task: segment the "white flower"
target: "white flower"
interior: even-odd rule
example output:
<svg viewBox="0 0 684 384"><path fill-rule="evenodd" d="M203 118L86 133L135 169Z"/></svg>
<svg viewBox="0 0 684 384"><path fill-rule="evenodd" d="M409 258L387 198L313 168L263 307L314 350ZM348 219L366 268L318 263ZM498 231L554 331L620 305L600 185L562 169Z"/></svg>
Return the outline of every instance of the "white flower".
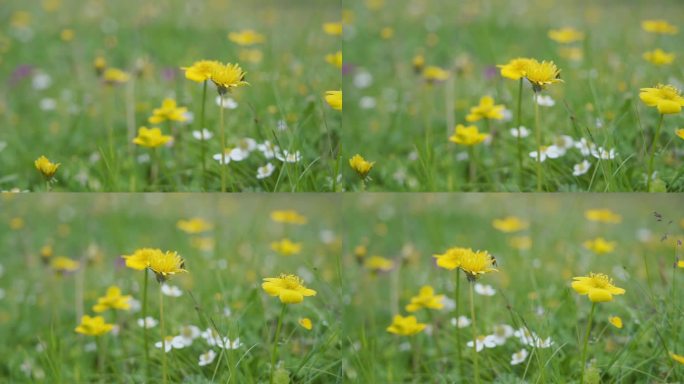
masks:
<svg viewBox="0 0 684 384"><path fill-rule="evenodd" d="M173 348L177 348L176 345L180 345L180 348L183 348L182 344L178 344L174 345L174 339L176 339L172 336L167 336L162 343L162 341L155 342L155 346L156 348L161 349L163 346L165 353L166 353L170 352Z"/></svg>
<svg viewBox="0 0 684 384"><path fill-rule="evenodd" d="M216 101L216 105L228 109L235 109L238 107L238 103L233 99L229 97L223 97L223 102L221 101L222 97L221 96L217 96Z"/></svg>
<svg viewBox="0 0 684 384"><path fill-rule="evenodd" d="M226 149L225 152L225 157L224 159L224 154L219 153L213 155L213 159L219 162L219 164L228 165L231 161L230 153L231 151L230 149Z"/></svg>
<svg viewBox="0 0 684 384"><path fill-rule="evenodd" d="M365 96L360 99L359 104L360 108L363 109L374 109L376 106L376 102L375 98L369 96Z"/></svg>
<svg viewBox="0 0 684 384"><path fill-rule="evenodd" d="M602 147L598 147L597 149L592 149L591 153L593 157L603 160L610 160L614 159L617 155L614 148L609 150L606 150L606 149Z"/></svg>
<svg viewBox="0 0 684 384"><path fill-rule="evenodd" d="M36 90L43 90L47 88L52 84L52 80L50 76L49 75L45 73L40 72L36 74L35 74L32 79L32 87Z"/></svg>
<svg viewBox="0 0 684 384"><path fill-rule="evenodd" d="M496 292L492 286L488 285L484 285L479 283L475 283L474 288L474 290L477 294L485 296L491 296L495 295Z"/></svg>
<svg viewBox="0 0 684 384"><path fill-rule="evenodd" d="M521 126L517 128L510 128L509 131L512 136L515 137L525 138L529 136L530 132L526 127L522 126Z"/></svg>
<svg viewBox="0 0 684 384"><path fill-rule="evenodd" d="M588 172L589 168L590 170L591 164L586 160L581 161L583 162L574 165L573 168L573 176L579 176L583 175Z"/></svg>
<svg viewBox="0 0 684 384"><path fill-rule="evenodd" d="M175 342L183 344L186 347L192 345L193 341L199 337L201 333L198 327L192 325L189 325L181 327L179 335L174 338Z"/></svg>
<svg viewBox="0 0 684 384"><path fill-rule="evenodd" d="M183 115L185 119L182 123L187 125L193 123L194 121L194 113L190 111L186 111Z"/></svg>
<svg viewBox="0 0 684 384"><path fill-rule="evenodd" d="M205 128L201 129L203 130L196 130L192 131L192 134L195 139L200 140L209 140L213 137L213 133Z"/></svg>
<svg viewBox="0 0 684 384"><path fill-rule="evenodd" d="M475 349L476 347L476 352L479 352L485 348L493 348L497 345L492 335L489 335L485 336L481 335L476 338ZM473 340L472 340L467 343L468 347L472 348L473 346Z"/></svg>
<svg viewBox="0 0 684 384"><path fill-rule="evenodd" d="M276 124L276 129L279 131L285 131L288 129L288 125L286 121L281 119L282 120L278 120Z"/></svg>
<svg viewBox="0 0 684 384"><path fill-rule="evenodd" d="M275 166L269 162L265 165L257 169L257 179L263 179L268 177L272 175L275 169Z"/></svg>
<svg viewBox="0 0 684 384"><path fill-rule="evenodd" d="M573 148L573 147L575 143L572 137L566 135L562 135L555 138L552 146L557 148L556 149L561 153L561 156L565 154L567 150Z"/></svg>
<svg viewBox="0 0 684 384"><path fill-rule="evenodd" d="M494 326L494 331L492 335L490 335L494 337L494 341L497 345L501 345L505 344L506 340L514 335L514 331L512 327L506 324L502 324Z"/></svg>
<svg viewBox="0 0 684 384"><path fill-rule="evenodd" d="M459 318L458 319L454 318L451 319L451 324L452 326L456 326L459 328L463 328L468 327L471 323L470 319L464 316L459 316Z"/></svg>
<svg viewBox="0 0 684 384"><path fill-rule="evenodd" d="M56 109L57 104L56 100L55 100L51 98L43 98L40 102L40 109L44 111L51 111Z"/></svg>
<svg viewBox="0 0 684 384"><path fill-rule="evenodd" d="M293 153L291 153L287 150L283 150L283 152L281 153L276 153L275 156L277 159L283 162L291 163L295 163L300 161L302 157L299 151L297 151Z"/></svg>
<svg viewBox="0 0 684 384"><path fill-rule="evenodd" d="M547 348L554 344L549 337L543 340L536 334L523 327L518 330L514 331L514 336L518 338L523 345L533 346L539 348Z"/></svg>
<svg viewBox="0 0 684 384"><path fill-rule="evenodd" d="M589 156L594 148L595 148L595 144L592 143L588 141L584 138L579 139L581 140L575 142L574 144L575 148L580 150L581 154L584 156Z"/></svg>
<svg viewBox="0 0 684 384"><path fill-rule="evenodd" d="M528 355L528 353L526 349L521 349L521 350L513 354L512 353L510 365L517 365L525 361Z"/></svg>
<svg viewBox="0 0 684 384"><path fill-rule="evenodd" d="M149 316L144 319L140 317L137 321L138 326L149 329L155 327L158 323L158 321L152 317Z"/></svg>
<svg viewBox="0 0 684 384"><path fill-rule="evenodd" d="M231 149L226 155L230 157L231 161L241 161L249 157L250 152L248 150L238 147Z"/></svg>
<svg viewBox="0 0 684 384"><path fill-rule="evenodd" d="M199 356L199 366L205 366L211 364L214 360L216 356L216 354L213 350L209 350L209 351Z"/></svg>
<svg viewBox="0 0 684 384"><path fill-rule="evenodd" d="M541 147L539 153L541 160L539 161L544 162L547 158L551 159L555 159L563 155L559 147L553 145L546 147ZM538 151L534 151L529 153L529 156L534 159L537 160Z"/></svg>
<svg viewBox="0 0 684 384"><path fill-rule="evenodd" d="M537 95L536 100L538 105L541 106L547 107L551 107L555 105L555 102L551 96L547 95Z"/></svg>
<svg viewBox="0 0 684 384"><path fill-rule="evenodd" d="M510 110L506 108L502 111L503 119L502 117L502 121L507 122L511 121L513 117L513 112Z"/></svg>
<svg viewBox="0 0 684 384"><path fill-rule="evenodd" d="M450 311L455 310L456 306L456 301L446 296L445 295L442 299L442 303L444 307L443 309L446 311Z"/></svg>
<svg viewBox="0 0 684 384"><path fill-rule="evenodd" d="M142 306L140 301L134 298L130 298L128 302L129 302L129 311L133 313L138 312L140 311Z"/></svg>
<svg viewBox="0 0 684 384"><path fill-rule="evenodd" d="M232 312L230 308L229 307L225 307L223 310L223 315L226 317L230 317L232 314Z"/></svg>
<svg viewBox="0 0 684 384"><path fill-rule="evenodd" d="M167 296L172 297L179 297L182 295L182 291L176 286L166 284L162 284L161 289L162 293Z"/></svg>
<svg viewBox="0 0 684 384"><path fill-rule="evenodd" d="M353 83L357 88L361 89L369 87L372 84L373 80L373 76L368 72L364 70L361 70L355 75L353 79Z"/></svg>
<svg viewBox="0 0 684 384"><path fill-rule="evenodd" d="M257 149L257 143L254 139L247 137L240 139L237 143L237 147L243 150L251 153L253 151Z"/></svg>
<svg viewBox="0 0 684 384"><path fill-rule="evenodd" d="M279 147L271 143L271 142L267 140L262 143L257 145L257 150L258 150L263 154L266 159L270 159L274 158L276 153L279 152Z"/></svg>

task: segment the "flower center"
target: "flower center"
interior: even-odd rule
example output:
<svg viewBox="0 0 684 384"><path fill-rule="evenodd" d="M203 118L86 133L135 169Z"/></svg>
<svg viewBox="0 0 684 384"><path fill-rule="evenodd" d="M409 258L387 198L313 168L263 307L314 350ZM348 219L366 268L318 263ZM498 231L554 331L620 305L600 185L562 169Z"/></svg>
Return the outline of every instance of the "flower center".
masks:
<svg viewBox="0 0 684 384"><path fill-rule="evenodd" d="M607 288L608 286L612 285L612 279L611 279L606 275L601 273L597 274L594 273L590 273L590 278L592 279L592 283L595 288Z"/></svg>

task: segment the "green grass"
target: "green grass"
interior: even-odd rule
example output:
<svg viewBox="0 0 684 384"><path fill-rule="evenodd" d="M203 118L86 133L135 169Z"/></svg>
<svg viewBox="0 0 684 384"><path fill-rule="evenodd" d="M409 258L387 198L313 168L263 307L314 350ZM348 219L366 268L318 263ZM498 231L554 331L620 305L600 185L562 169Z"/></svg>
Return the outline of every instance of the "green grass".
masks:
<svg viewBox="0 0 684 384"><path fill-rule="evenodd" d="M217 93L213 84L209 84L206 108L206 128L214 133L204 156L208 170L203 171L200 141L193 138L192 131L199 130L203 85L186 80L180 68L202 59L241 63L251 86L240 88L228 95L238 103L238 108L226 110L227 147L235 147L242 138L250 137L260 142L267 140L290 152L300 151L302 158L298 163L284 163L276 159L267 159L258 151L253 151L247 160L228 164L228 191L331 191L341 125L341 115L326 105L323 96L327 90L340 89L340 70L325 62L325 55L341 50L340 38L323 34L322 23L339 21L339 5L331 2L315 2L263 0L248 2L192 1L125 1L111 2L63 0L55 12L47 12L41 6L42 2L4 2L0 15L3 26L0 30L0 77L5 85L0 89L0 120L5 128L0 135L0 157L4 165L0 181L0 189L43 191L47 187L32 162L42 154L61 165L51 189L59 191L220 191L220 166L211 156L221 151L219 135L219 109L215 101ZM140 126L151 126L146 120L165 97L171 97L194 114L194 121L186 124L160 125L165 134L175 133L175 146L159 149L159 180L153 184L149 176L150 149L134 146L131 141ZM265 43L246 48L261 51L261 62L245 60L242 48L227 39L228 33L252 28L266 37ZM104 86L92 66L97 56L105 58L108 64L135 74L127 84L113 87ZM53 81L47 89L37 90L31 86L37 73L49 74ZM256 179L257 169L268 162L276 166L275 173L262 180ZM28 13L32 19L25 28L11 24L22 11ZM61 41L60 32L66 28L74 30L75 38L70 42ZM45 98L57 102L54 110L43 110L40 105ZM32 74L20 78L15 71L26 66L32 68ZM107 131L111 128L114 133L114 153L110 153ZM278 130L279 121L286 122L287 129ZM33 37L22 40L28 33Z"/></svg>
<svg viewBox="0 0 684 384"><path fill-rule="evenodd" d="M681 31L676 36L660 36L645 33L639 24L646 19L665 19L676 25L684 16L684 7L680 1L662 0L647 3L636 1L412 1L408 0L388 1L378 10L368 9L366 1L356 0L343 3L343 8L354 14L343 42L346 70L343 77L346 104L343 143L346 158L358 153L376 163L366 190L378 191L534 191L536 187L535 162L528 154L536 149L534 129L534 111L531 88L526 83L523 91L521 123L532 132L523 142L523 171L519 172L516 140L508 131L516 125L518 82L501 78L495 66L519 56L555 61L561 70L562 84L550 86L544 93L555 100L555 107L541 107L541 127L544 145L552 144L556 136L567 135L577 141L584 138L597 145L617 150L616 159L600 161L590 155L586 159L592 164L588 173L573 177L573 166L585 159L577 149L570 149L565 156L543 162L544 191L646 191L646 166L650 147L659 116L654 108L646 107L638 98L639 89L669 82L681 89L684 78L681 62ZM511 121L493 121L488 129L482 121L475 124L480 130L494 135L491 144L477 146L478 177L471 181L467 176L468 160L459 159L466 149L448 141L456 124L463 123L470 107L487 94L512 112ZM657 179L650 188L654 191L682 191L682 140L673 134L684 122L681 114L667 115L658 142L655 164ZM572 26L586 34L585 41L569 45L582 51L583 59L574 62L560 55L561 46L547 37L549 29ZM421 53L426 63L451 71L451 80L430 86L413 70L412 58ZM656 48L675 53L677 57L672 65L657 67L644 60L641 54ZM372 75L372 83L361 88L354 82L365 73ZM347 170L348 189L355 190L360 188L352 172ZM381 30L391 28L395 34L389 39L381 38ZM360 104L369 97L376 101L365 109Z"/></svg>

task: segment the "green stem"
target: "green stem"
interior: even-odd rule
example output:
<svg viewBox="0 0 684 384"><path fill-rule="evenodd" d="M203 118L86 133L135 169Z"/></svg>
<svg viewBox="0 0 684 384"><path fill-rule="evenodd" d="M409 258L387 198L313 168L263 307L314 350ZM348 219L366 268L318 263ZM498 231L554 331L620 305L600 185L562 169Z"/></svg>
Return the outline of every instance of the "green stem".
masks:
<svg viewBox="0 0 684 384"><path fill-rule="evenodd" d="M543 179L542 168L541 153L542 139L540 121L540 114L539 109L538 98L539 94L535 92L534 98L535 114L535 125L537 148L537 164L536 168L537 174L537 192L541 192L542 190Z"/></svg>
<svg viewBox="0 0 684 384"><path fill-rule="evenodd" d="M584 384L584 377L586 365L586 355L587 347L591 329L593 317L596 305L596 303L592 301L592 306L588 321L588 323L586 332L584 342L581 358L581 365L582 363L581 371L581 375L580 384Z"/></svg>
<svg viewBox="0 0 684 384"><path fill-rule="evenodd" d="M410 336L410 340L412 355L413 382L416 383L419 376L420 364L420 356L419 343L417 339L417 335L412 335L414 336Z"/></svg>
<svg viewBox="0 0 684 384"><path fill-rule="evenodd" d="M470 298L470 308L472 321L473 335L473 343L474 365L474 373L475 383L478 384L480 383L479 367L479 358L477 350L477 341L478 333L476 324L476 320L474 304L474 283L469 284Z"/></svg>
<svg viewBox="0 0 684 384"><path fill-rule="evenodd" d="M647 181L647 192L650 192L651 181L652 177L654 157L655 153L655 148L656 148L664 118L664 114L661 114L658 125L656 129L655 135L652 141L648 166Z"/></svg>
<svg viewBox="0 0 684 384"><path fill-rule="evenodd" d="M477 168L476 155L474 146L470 145L469 147L468 145L469 165L469 181L471 185L471 188L475 189L474 185L476 182L477 174L476 176Z"/></svg>
<svg viewBox="0 0 684 384"><path fill-rule="evenodd" d="M165 329L163 309L163 294L160 285L159 294L160 321L161 340L162 344L161 352L162 354L162 382L165 384L167 383L167 367L166 350Z"/></svg>
<svg viewBox="0 0 684 384"><path fill-rule="evenodd" d="M444 359L443 351L441 347L440 340L438 336L438 328L436 323L434 319L434 316L431 310L426 308L427 313L430 321L433 327L432 335L431 335L434 340L435 346L437 350L438 356L438 366L441 367L441 364Z"/></svg>
<svg viewBox="0 0 684 384"><path fill-rule="evenodd" d="M223 98L223 94L220 94L220 124L221 146L220 146L222 158L221 171L221 192L226 192L226 158L225 147L226 143L225 130L224 117Z"/></svg>
<svg viewBox="0 0 684 384"><path fill-rule="evenodd" d="M456 339L457 361L460 378L463 379L462 355L461 346L461 331L458 325L460 314L460 308L461 304L460 299L460 274L458 270L456 272L455 301L456 305Z"/></svg>
<svg viewBox="0 0 684 384"><path fill-rule="evenodd" d="M105 363L104 350L103 343L101 339L101 336L95 336L96 345L97 351L97 369L98 371L100 382L103 382L103 377L105 373L104 371Z"/></svg>
<svg viewBox="0 0 684 384"><path fill-rule="evenodd" d="M207 144L204 138L205 122L205 109L207 89L207 81L205 80L203 84L203 90L201 110L200 119L200 128L199 130L202 138L201 143L201 154L202 174L203 186L204 190L207 190L207 185L206 162L206 146Z"/></svg>
<svg viewBox="0 0 684 384"><path fill-rule="evenodd" d="M518 94L517 107L516 124L516 128L518 133L517 138L518 166L519 176L519 187L522 192L523 189L524 182L523 177L523 160L522 143L522 139L520 134L521 118L521 104L523 85L523 77L519 81Z"/></svg>
<svg viewBox="0 0 684 384"><path fill-rule="evenodd" d="M50 179L46 180L46 192L51 192L50 180L48 180Z"/></svg>
<svg viewBox="0 0 684 384"><path fill-rule="evenodd" d="M272 384L274 383L275 366L278 348L278 341L282 325L282 321L284 317L287 306L288 305L283 303L279 317L274 338L271 357L271 369L269 383Z"/></svg>
<svg viewBox="0 0 684 384"><path fill-rule="evenodd" d="M147 324L147 317L148 277L148 269L145 269L143 280L143 297L142 306L143 328L143 338L145 358L145 368L146 382L150 382L149 350L148 346L149 344Z"/></svg>

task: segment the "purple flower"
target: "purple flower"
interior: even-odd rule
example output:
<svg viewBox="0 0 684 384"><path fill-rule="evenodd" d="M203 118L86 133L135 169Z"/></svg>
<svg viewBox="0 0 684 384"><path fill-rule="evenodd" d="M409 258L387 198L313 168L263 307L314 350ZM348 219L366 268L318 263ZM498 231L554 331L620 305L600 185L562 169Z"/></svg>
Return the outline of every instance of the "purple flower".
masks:
<svg viewBox="0 0 684 384"><path fill-rule="evenodd" d="M174 81L177 75L178 71L178 69L173 67L167 67L162 70L162 78L166 81L170 81L168 82Z"/></svg>
<svg viewBox="0 0 684 384"><path fill-rule="evenodd" d="M499 72L499 70L494 66L489 66L484 69L484 73L483 73L486 80L490 80L498 76Z"/></svg>
<svg viewBox="0 0 684 384"><path fill-rule="evenodd" d="M23 64L18 66L11 74L9 80L9 86L15 86L22 80L32 75L34 68L32 65L27 64Z"/></svg>

